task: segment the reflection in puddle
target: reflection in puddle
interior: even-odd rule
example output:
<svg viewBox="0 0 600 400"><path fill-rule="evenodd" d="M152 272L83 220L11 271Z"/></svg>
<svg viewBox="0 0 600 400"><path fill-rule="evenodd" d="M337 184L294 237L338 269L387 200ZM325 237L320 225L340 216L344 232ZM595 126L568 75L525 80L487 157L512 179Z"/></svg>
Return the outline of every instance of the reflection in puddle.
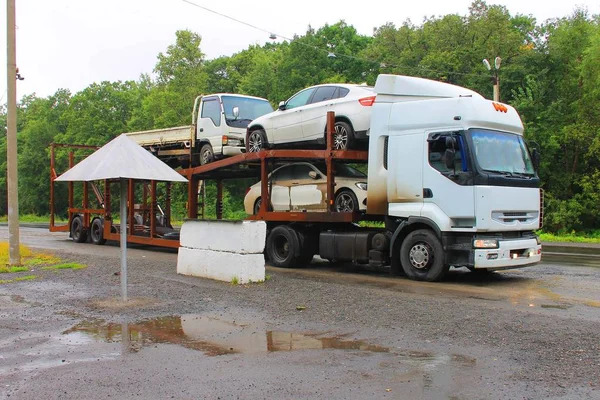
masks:
<svg viewBox="0 0 600 400"><path fill-rule="evenodd" d="M129 351L139 351L142 347L155 344L176 344L187 348L201 351L210 356L241 353L258 353L303 350L331 349L354 350L372 352L390 352L389 348L368 343L362 340L345 340L340 336L324 337L320 334L304 334L281 331L264 331L252 326L205 316L191 315L170 316L128 324L105 323L101 321L90 321L81 323L62 333L70 336L84 333L101 342L128 342Z"/></svg>

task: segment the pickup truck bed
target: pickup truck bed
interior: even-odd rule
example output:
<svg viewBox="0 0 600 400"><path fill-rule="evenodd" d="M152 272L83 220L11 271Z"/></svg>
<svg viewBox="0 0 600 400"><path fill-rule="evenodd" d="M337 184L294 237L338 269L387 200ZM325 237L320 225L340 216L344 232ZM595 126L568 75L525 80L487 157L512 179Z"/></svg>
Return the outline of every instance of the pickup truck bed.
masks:
<svg viewBox="0 0 600 400"><path fill-rule="evenodd" d="M171 128L159 129L144 131L126 133L129 137L142 146L148 146L153 145L162 146L177 143L181 143L187 141L191 142L193 137L193 126L189 125L190 126L184 126Z"/></svg>

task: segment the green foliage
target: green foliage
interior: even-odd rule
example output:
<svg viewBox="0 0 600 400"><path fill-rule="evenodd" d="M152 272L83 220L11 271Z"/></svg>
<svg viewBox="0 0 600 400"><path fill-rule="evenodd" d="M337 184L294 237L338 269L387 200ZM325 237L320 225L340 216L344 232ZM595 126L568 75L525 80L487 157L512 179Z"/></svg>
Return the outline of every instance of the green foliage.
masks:
<svg viewBox="0 0 600 400"><path fill-rule="evenodd" d="M83 264L77 263L62 263L64 264L60 264L42 267L41 269L44 270L59 270L68 269L75 270L87 268L87 266Z"/></svg>
<svg viewBox="0 0 600 400"><path fill-rule="evenodd" d="M74 95L62 88L46 99L31 95L22 98L18 107L19 185L20 212L27 214L47 215L49 211L49 143L103 145L121 132L190 125L194 100L198 95L220 92L243 93L267 98L274 106L301 89L314 84L338 82L373 83L379 73L393 73L425 77L469 87L488 97L492 96L491 74L480 61L502 56L502 66L499 71L501 100L516 107L523 119L526 139L536 143L543 156L539 172L546 195L545 229L554 232L588 231L600 226L600 109L600 44L600 24L597 16L589 16L585 9L576 9L571 16L538 23L531 16L512 15L506 7L475 0L466 15L453 14L426 18L419 25L407 20L397 26L391 23L376 28L372 35L360 35L350 23L342 21L315 29L311 27L290 41L250 46L237 54L206 60L201 48L202 36L188 30L176 31L175 42L158 55L153 77L144 74L138 81L94 83ZM243 199L246 188L256 182L250 180L225 182L223 216L228 219L244 218ZM6 214L6 136L0 137L0 214ZM173 218L186 218L186 185L173 185ZM206 218L216 218L216 185L207 184ZM66 208L66 188L65 183L56 189L58 209ZM67 168L65 151L59 149L56 169L62 173ZM6 126L6 108L0 105L0 126ZM90 152L78 151L75 157L77 162ZM76 185L76 199L81 195L81 185Z"/></svg>

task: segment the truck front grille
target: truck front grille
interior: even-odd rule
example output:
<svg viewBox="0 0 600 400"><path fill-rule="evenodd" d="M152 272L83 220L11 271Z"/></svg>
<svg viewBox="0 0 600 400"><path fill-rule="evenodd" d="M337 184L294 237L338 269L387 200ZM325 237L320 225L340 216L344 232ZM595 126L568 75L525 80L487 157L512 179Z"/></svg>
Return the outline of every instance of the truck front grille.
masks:
<svg viewBox="0 0 600 400"><path fill-rule="evenodd" d="M498 222L505 224L525 223L528 224L536 221L539 215L538 211L492 211L492 219Z"/></svg>

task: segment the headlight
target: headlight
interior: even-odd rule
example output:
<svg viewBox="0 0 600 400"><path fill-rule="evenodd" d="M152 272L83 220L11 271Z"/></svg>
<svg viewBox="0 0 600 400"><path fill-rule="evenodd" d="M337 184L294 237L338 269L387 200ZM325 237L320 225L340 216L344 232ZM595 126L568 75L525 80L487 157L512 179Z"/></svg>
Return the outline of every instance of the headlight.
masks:
<svg viewBox="0 0 600 400"><path fill-rule="evenodd" d="M473 248L477 248L481 249L482 248L487 249L491 249L498 248L499 244L497 239L477 239L473 241Z"/></svg>
<svg viewBox="0 0 600 400"><path fill-rule="evenodd" d="M363 182L357 182L359 183L355 183L355 184L359 189L364 190L366 191L367 189L367 183Z"/></svg>
<svg viewBox="0 0 600 400"><path fill-rule="evenodd" d="M243 139L238 138L236 137L232 137L224 135L223 137L222 135L222 145L225 146L232 146L239 147L243 146Z"/></svg>

